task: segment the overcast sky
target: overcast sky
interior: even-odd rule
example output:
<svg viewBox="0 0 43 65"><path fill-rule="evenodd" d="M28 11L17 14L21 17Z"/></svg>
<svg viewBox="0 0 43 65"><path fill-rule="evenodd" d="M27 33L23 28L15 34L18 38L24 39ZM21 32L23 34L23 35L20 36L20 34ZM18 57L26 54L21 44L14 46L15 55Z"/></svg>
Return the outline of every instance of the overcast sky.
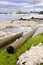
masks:
<svg viewBox="0 0 43 65"><path fill-rule="evenodd" d="M14 11L20 10L29 12L30 11L34 11L34 0L0 0L0 11L9 11L7 12L11 11L9 12ZM43 11L43 0L35 0L35 11Z"/></svg>

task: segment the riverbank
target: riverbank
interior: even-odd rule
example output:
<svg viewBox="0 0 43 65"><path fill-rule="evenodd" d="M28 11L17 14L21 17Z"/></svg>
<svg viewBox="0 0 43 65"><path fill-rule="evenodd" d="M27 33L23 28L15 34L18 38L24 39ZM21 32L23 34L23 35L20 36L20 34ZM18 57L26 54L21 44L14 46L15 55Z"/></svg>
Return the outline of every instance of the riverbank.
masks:
<svg viewBox="0 0 43 65"><path fill-rule="evenodd" d="M35 26L39 24L42 24L43 22L43 20L39 19L31 19L27 20L29 19L24 20L20 19L22 20L0 20L0 25L1 23L0 27L0 31L1 29L14 28L22 26L27 26L27 27L31 26Z"/></svg>
<svg viewBox="0 0 43 65"><path fill-rule="evenodd" d="M36 25L36 23L37 22L33 21L29 20L31 21L25 20L26 21L22 20L17 20L13 21L7 20L1 20L0 22L1 26L0 24L0 29L4 29L11 28L16 28L21 26L25 26L30 27L28 26ZM32 24L31 25L31 23L32 23Z"/></svg>
<svg viewBox="0 0 43 65"><path fill-rule="evenodd" d="M32 27L33 28L37 28L38 29L39 27L40 31L36 32L39 33L43 32L43 20L39 19L28 19L30 20L26 19L20 19L18 20L0 20L0 25L1 23L0 28L0 32L7 33L11 32L9 33L15 33L16 34L18 32L23 31L24 33L24 34L30 31ZM40 29L40 27L41 27L41 28ZM0 35L1 35L1 34L0 33ZM36 34L35 33L35 35L36 35Z"/></svg>
<svg viewBox="0 0 43 65"><path fill-rule="evenodd" d="M43 42L43 33L40 34L33 38L28 39L23 46L22 45L20 49L18 49L18 50L15 54L11 54L7 53L6 49L4 48L0 49L0 65L16 65L16 63L18 59L19 56L26 51L29 50L32 45L36 45L35 46L41 42L39 41Z"/></svg>
<svg viewBox="0 0 43 65"><path fill-rule="evenodd" d="M31 29L34 29L37 28L37 29L33 37L27 40L16 52L15 54L10 54L6 51L6 46L5 47L0 48L0 65L16 65L16 62L17 62L18 58L21 54L24 53L25 51L29 50L32 45L36 45L39 44L40 42L43 42L43 20L39 20L39 19L30 19L28 20L26 19L26 20L15 20L15 21L14 20L11 21L11 20L0 20L0 23L1 25L0 25L0 37L2 37L8 34L8 35L10 35L14 33L16 34L17 32L23 31L25 35L26 33L28 33ZM37 35L37 33L40 35ZM40 32L41 34L39 34ZM37 31L39 31L37 32ZM37 36L36 35L37 35ZM34 37L35 36L35 37Z"/></svg>

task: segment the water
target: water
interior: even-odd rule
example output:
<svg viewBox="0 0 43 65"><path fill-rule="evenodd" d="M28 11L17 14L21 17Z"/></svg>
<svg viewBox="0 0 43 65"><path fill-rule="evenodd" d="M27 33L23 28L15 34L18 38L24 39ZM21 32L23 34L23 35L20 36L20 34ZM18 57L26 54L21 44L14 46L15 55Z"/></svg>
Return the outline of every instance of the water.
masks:
<svg viewBox="0 0 43 65"><path fill-rule="evenodd" d="M27 14L23 15L25 14L0 14L0 20L12 20L19 19L25 16L29 16Z"/></svg>
<svg viewBox="0 0 43 65"><path fill-rule="evenodd" d="M29 13L31 14L0 14L0 20L13 20L23 18L30 19L32 17L39 18L43 18L43 15L39 14L33 14Z"/></svg>

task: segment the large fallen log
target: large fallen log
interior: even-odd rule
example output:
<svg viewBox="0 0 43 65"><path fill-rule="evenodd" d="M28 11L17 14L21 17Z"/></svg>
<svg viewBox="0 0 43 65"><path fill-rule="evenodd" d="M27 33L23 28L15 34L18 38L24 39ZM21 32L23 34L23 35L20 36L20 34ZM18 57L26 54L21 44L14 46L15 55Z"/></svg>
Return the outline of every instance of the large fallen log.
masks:
<svg viewBox="0 0 43 65"><path fill-rule="evenodd" d="M22 30L21 32L19 32L15 34L13 33L7 36L6 36L1 40L0 41L0 47L1 47L5 45L13 42L17 39L21 37L23 34Z"/></svg>
<svg viewBox="0 0 43 65"><path fill-rule="evenodd" d="M24 44L24 43L28 38L32 37L32 36L36 30L37 29L33 29L25 35L18 39L7 47L8 54L9 53L14 53L20 46Z"/></svg>

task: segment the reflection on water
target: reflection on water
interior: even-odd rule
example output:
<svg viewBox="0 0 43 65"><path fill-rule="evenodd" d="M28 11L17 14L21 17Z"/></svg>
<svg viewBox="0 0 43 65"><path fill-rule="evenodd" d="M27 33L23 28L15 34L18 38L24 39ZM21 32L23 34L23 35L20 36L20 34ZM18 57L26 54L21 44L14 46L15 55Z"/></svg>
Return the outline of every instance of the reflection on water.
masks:
<svg viewBox="0 0 43 65"><path fill-rule="evenodd" d="M33 14L29 13L31 14L0 14L0 20L13 20L21 18L25 18L30 19L32 17L39 18L43 18L43 15L39 14Z"/></svg>

